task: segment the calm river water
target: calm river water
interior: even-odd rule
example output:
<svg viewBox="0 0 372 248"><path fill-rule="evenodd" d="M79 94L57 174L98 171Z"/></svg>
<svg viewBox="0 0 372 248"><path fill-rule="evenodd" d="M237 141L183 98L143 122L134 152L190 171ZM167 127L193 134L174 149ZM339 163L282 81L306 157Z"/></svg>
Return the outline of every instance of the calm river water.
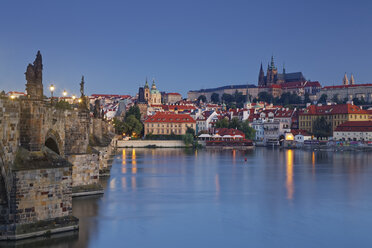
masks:
<svg viewBox="0 0 372 248"><path fill-rule="evenodd" d="M124 149L115 156L110 178L102 181L106 192L103 196L73 198L73 214L80 219L80 232L74 235L65 234L46 240L42 239L33 244L27 243L27 247L175 247L363 247L372 247L372 153L313 152L309 151L257 148L251 151L222 151L170 149Z"/></svg>

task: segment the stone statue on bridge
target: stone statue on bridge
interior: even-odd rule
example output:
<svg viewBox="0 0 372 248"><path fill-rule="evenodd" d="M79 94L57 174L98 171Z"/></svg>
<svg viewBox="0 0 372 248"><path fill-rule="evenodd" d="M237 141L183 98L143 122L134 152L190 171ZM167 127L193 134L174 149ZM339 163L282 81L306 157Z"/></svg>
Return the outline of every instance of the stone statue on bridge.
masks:
<svg viewBox="0 0 372 248"><path fill-rule="evenodd" d="M88 108L88 103L87 98L84 93L84 86L85 84L84 77L83 75L81 81L80 85L80 89L81 97L80 98L81 100L79 104L79 108L82 110L87 110Z"/></svg>
<svg viewBox="0 0 372 248"><path fill-rule="evenodd" d="M80 89L81 97L82 99L85 95L84 94L84 87L85 83L84 80L84 76L82 76L81 82L80 85Z"/></svg>
<svg viewBox="0 0 372 248"><path fill-rule="evenodd" d="M94 118L101 118L100 104L100 100L98 99L96 100L95 101L94 110L93 114Z"/></svg>

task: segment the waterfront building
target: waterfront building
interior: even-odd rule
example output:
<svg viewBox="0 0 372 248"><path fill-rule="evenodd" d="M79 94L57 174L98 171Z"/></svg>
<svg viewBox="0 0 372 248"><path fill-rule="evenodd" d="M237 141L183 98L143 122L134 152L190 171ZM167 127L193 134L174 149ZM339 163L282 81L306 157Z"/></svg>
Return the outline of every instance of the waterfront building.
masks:
<svg viewBox="0 0 372 248"><path fill-rule="evenodd" d="M301 143L303 143L307 140L311 140L312 138L312 137L307 131L303 130L295 129L296 130L291 130L291 132L294 138L294 141Z"/></svg>
<svg viewBox="0 0 372 248"><path fill-rule="evenodd" d="M178 135L184 135L189 127L195 130L196 128L196 121L188 114L179 114L168 112L157 112L144 121L144 132L145 136L149 134L160 135L169 135L173 134Z"/></svg>
<svg viewBox="0 0 372 248"><path fill-rule="evenodd" d="M212 127L212 120L217 116L217 112L215 111L204 111L204 112L200 114L196 120L196 133L198 133L204 131L209 131Z"/></svg>
<svg viewBox="0 0 372 248"><path fill-rule="evenodd" d="M353 141L372 141L372 121L348 121L340 125L334 130L333 135L334 140Z"/></svg>
<svg viewBox="0 0 372 248"><path fill-rule="evenodd" d="M313 133L313 128L314 122L317 118L324 117L327 123L331 124L332 130L335 130L337 126L347 121L364 121L368 120L369 116L369 111L363 110L359 107L355 105L348 103L349 104L327 105L311 105L306 108L303 113L299 114L299 129L305 130L310 133Z"/></svg>

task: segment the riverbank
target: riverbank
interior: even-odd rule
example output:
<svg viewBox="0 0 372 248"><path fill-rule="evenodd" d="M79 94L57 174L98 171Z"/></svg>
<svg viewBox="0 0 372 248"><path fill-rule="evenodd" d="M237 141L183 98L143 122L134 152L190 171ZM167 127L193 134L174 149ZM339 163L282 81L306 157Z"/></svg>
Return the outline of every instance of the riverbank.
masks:
<svg viewBox="0 0 372 248"><path fill-rule="evenodd" d="M181 140L127 140L129 141L122 140L118 140L117 143L117 148L185 148L187 147L183 141Z"/></svg>

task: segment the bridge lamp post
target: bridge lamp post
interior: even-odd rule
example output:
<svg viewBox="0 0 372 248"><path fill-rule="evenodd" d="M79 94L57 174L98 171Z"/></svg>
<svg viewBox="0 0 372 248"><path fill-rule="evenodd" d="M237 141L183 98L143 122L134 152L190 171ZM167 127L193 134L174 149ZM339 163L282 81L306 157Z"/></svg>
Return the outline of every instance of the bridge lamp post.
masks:
<svg viewBox="0 0 372 248"><path fill-rule="evenodd" d="M10 97L11 100L13 100L17 97L13 94L11 94Z"/></svg>
<svg viewBox="0 0 372 248"><path fill-rule="evenodd" d="M63 94L64 97L68 96L67 95L67 91L65 89L62 94Z"/></svg>
<svg viewBox="0 0 372 248"><path fill-rule="evenodd" d="M51 92L51 103L53 103L53 93L55 89L55 87L52 83L49 88L49 89Z"/></svg>

